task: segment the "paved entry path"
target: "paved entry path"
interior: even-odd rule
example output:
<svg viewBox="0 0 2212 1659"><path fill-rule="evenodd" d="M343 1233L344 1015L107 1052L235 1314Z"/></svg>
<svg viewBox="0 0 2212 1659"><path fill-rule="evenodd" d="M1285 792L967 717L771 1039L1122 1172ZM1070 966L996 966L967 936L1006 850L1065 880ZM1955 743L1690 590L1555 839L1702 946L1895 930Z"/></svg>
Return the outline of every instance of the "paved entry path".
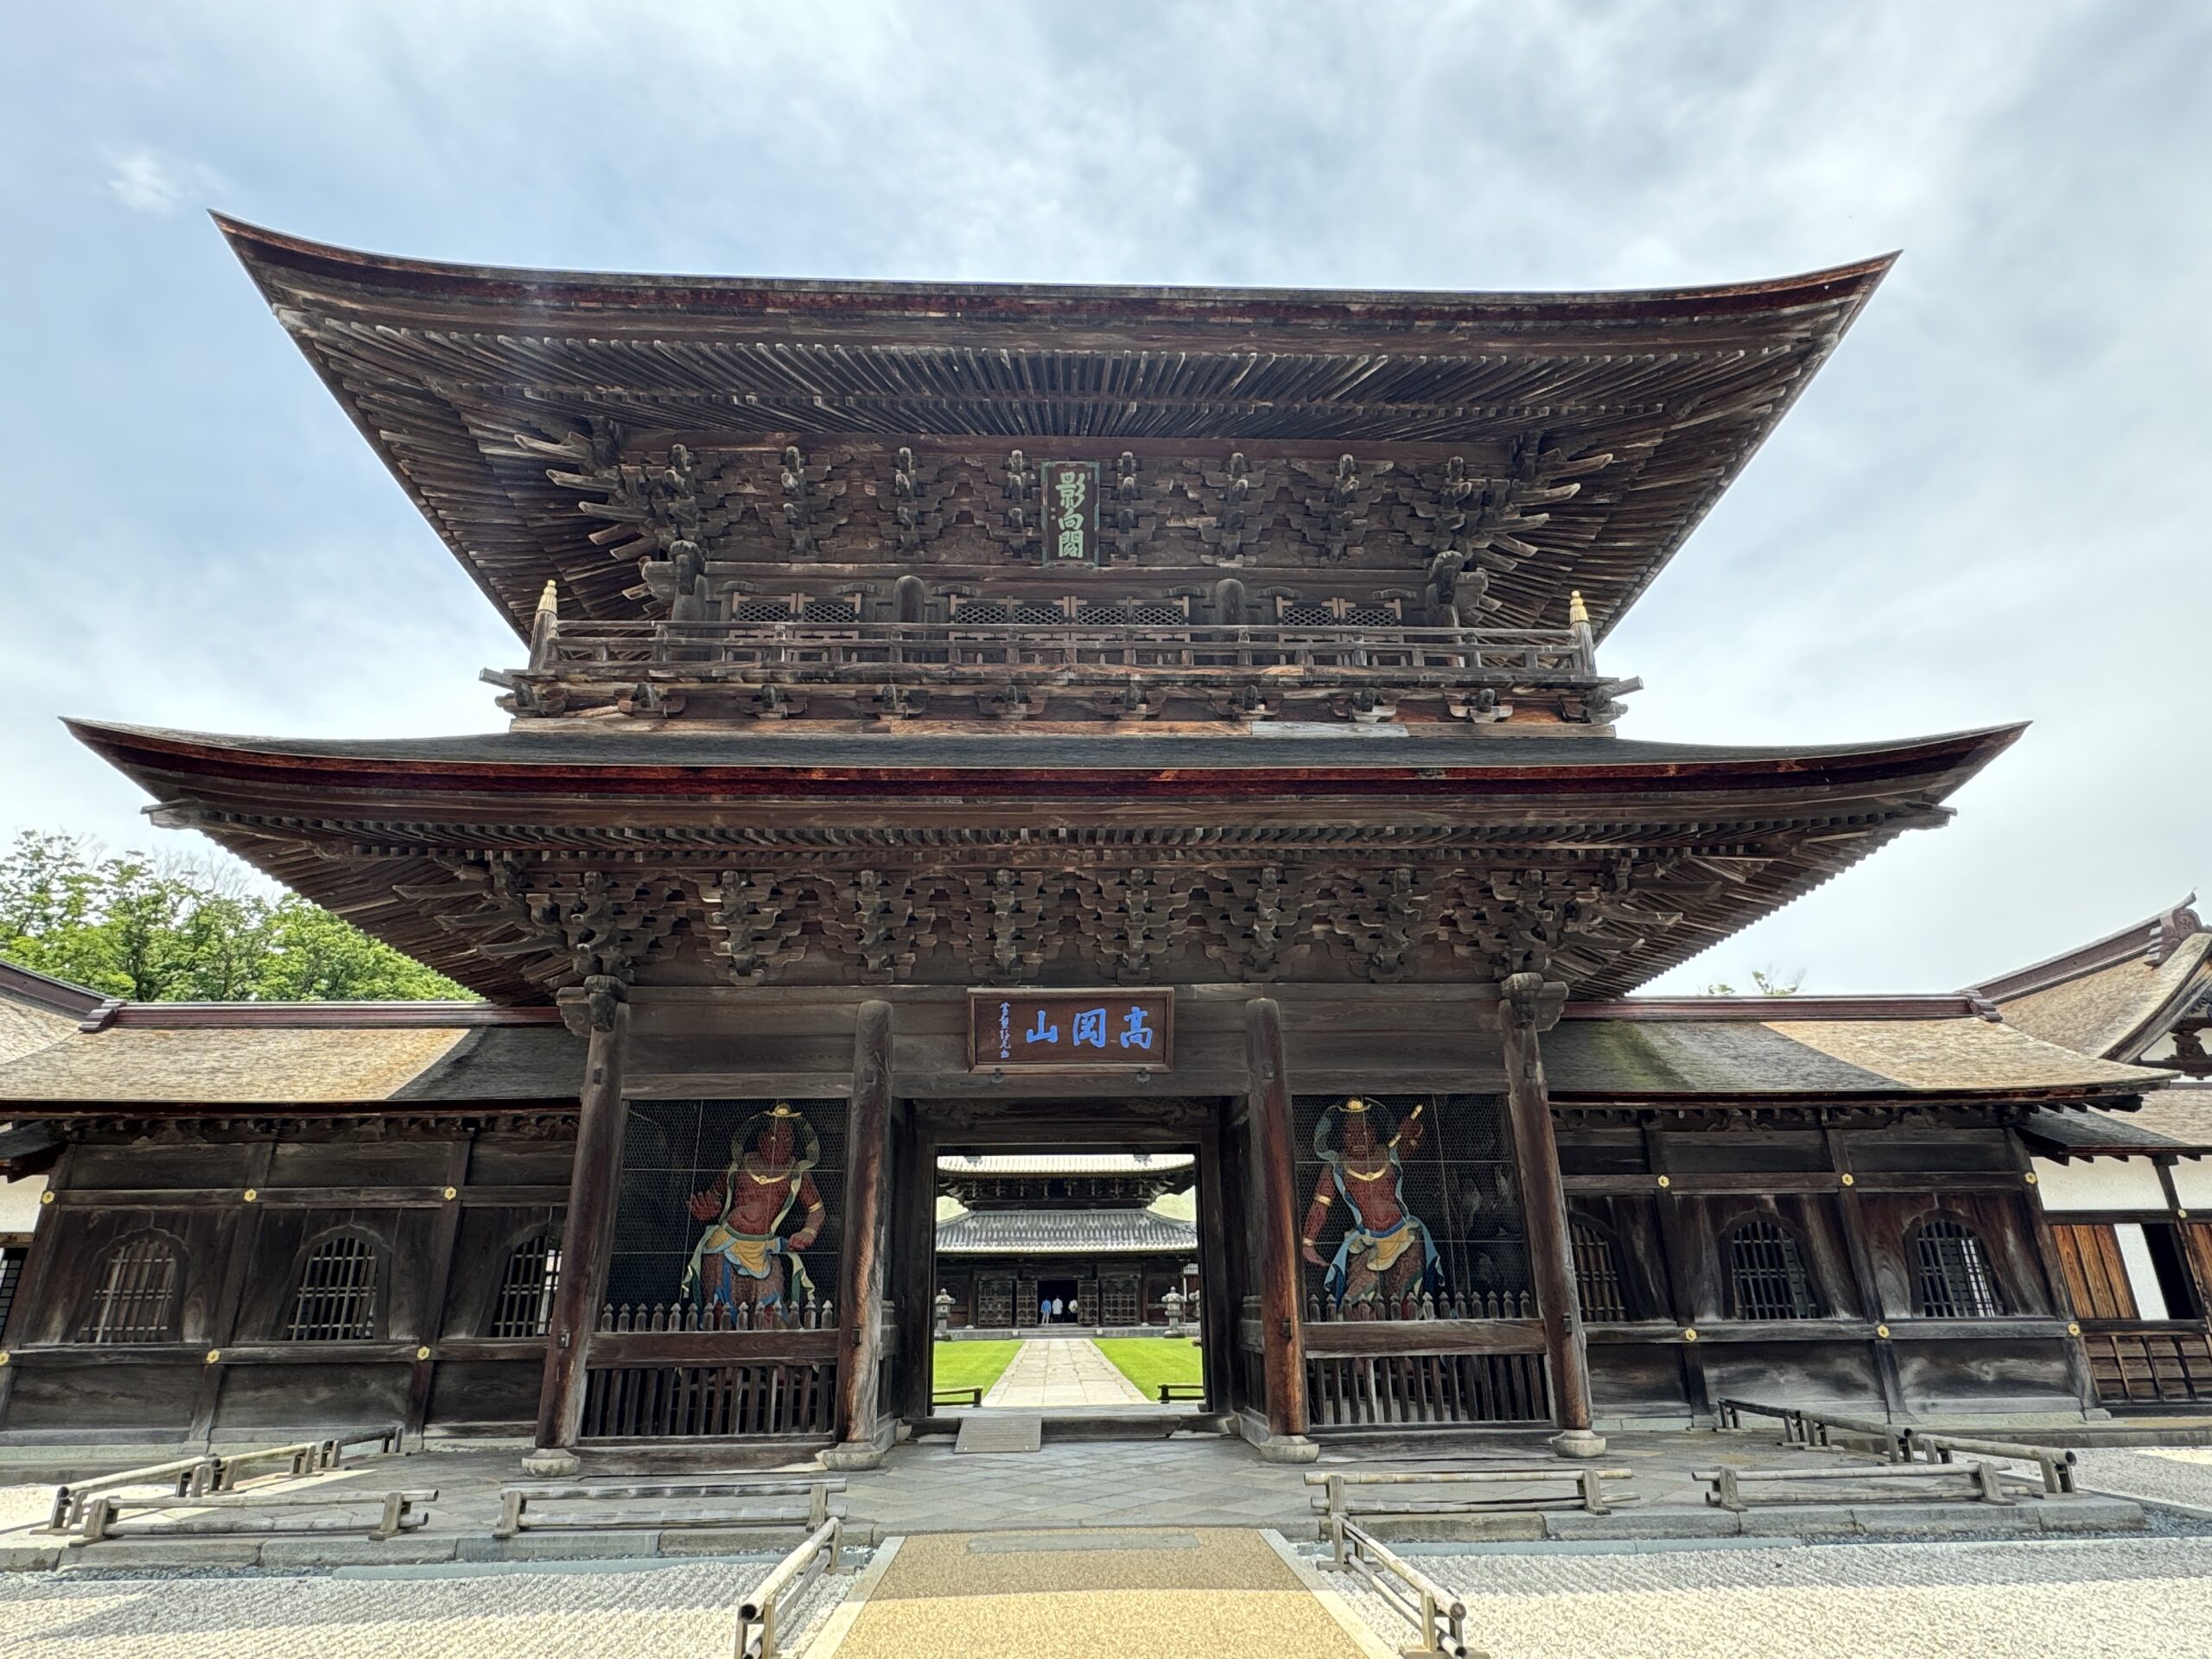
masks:
<svg viewBox="0 0 2212 1659"><path fill-rule="evenodd" d="M1054 1338L1026 1341L983 1400L986 1407L1037 1410L1140 1405L1150 1403L1090 1339Z"/></svg>
<svg viewBox="0 0 2212 1659"><path fill-rule="evenodd" d="M905 1538L848 1624L834 1615L821 1643L835 1659L1216 1659L1227 1655L1268 1656L1268 1659L1371 1659L1393 1653L1346 1614L1358 1634L1347 1627L1257 1531L1222 1529L944 1534Z"/></svg>

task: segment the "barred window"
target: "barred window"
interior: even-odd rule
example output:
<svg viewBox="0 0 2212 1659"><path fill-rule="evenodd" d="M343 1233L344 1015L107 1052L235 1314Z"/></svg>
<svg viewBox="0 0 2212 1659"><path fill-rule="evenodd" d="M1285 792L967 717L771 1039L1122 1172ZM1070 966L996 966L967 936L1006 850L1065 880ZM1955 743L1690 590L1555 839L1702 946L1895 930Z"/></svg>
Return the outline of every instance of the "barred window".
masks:
<svg viewBox="0 0 2212 1659"><path fill-rule="evenodd" d="M786 621L791 620L791 607L787 600L741 597L734 595L730 603L730 620L741 623L766 623Z"/></svg>
<svg viewBox="0 0 2212 1659"><path fill-rule="evenodd" d="M953 612L953 620L957 623L973 625L1003 625L1008 620L1007 607L995 601L971 601L957 602Z"/></svg>
<svg viewBox="0 0 2212 1659"><path fill-rule="evenodd" d="M9 1317L27 1255L27 1250L22 1247L0 1247L0 1339L4 1339Z"/></svg>
<svg viewBox="0 0 2212 1659"><path fill-rule="evenodd" d="M174 1241L159 1233L142 1232L119 1241L107 1254L92 1291L89 1306L77 1334L78 1341L99 1344L173 1341L181 1271L180 1255Z"/></svg>
<svg viewBox="0 0 2212 1659"><path fill-rule="evenodd" d="M561 1268L562 1255L558 1233L550 1228L520 1242L509 1255L488 1334L494 1338L529 1338L546 1335Z"/></svg>
<svg viewBox="0 0 2212 1659"><path fill-rule="evenodd" d="M1336 626L1338 620L1334 607L1325 601L1313 602L1285 602L1280 610L1279 621L1282 626L1291 627L1321 626Z"/></svg>
<svg viewBox="0 0 2212 1659"><path fill-rule="evenodd" d="M1133 607L1132 615L1137 625L1151 626L1176 626L1186 623L1189 619L1186 601L1171 600L1139 603Z"/></svg>
<svg viewBox="0 0 2212 1659"><path fill-rule="evenodd" d="M1972 1319L2000 1317L2007 1311L1981 1241L1970 1229L1953 1218L1939 1217L1926 1222L1915 1230L1912 1243L1919 1314L1925 1318Z"/></svg>
<svg viewBox="0 0 2212 1659"><path fill-rule="evenodd" d="M858 605L851 598L817 596L805 601L804 617L807 621L830 623L857 623L860 620Z"/></svg>
<svg viewBox="0 0 2212 1659"><path fill-rule="evenodd" d="M1821 1308L1811 1286L1797 1239L1778 1223L1757 1218L1740 1224L1728 1236L1728 1255L1732 1296L1732 1317L1742 1319L1797 1319L1820 1318Z"/></svg>
<svg viewBox="0 0 2212 1659"><path fill-rule="evenodd" d="M1622 1323L1629 1319L1613 1240L1608 1232L1594 1221L1578 1216L1571 1217L1572 1251L1581 1319L1586 1323Z"/></svg>
<svg viewBox="0 0 2212 1659"><path fill-rule="evenodd" d="M1132 619L1127 608L1109 602L1094 601L1082 605L1077 614L1077 620L1084 625L1097 626L1116 626L1128 625Z"/></svg>
<svg viewBox="0 0 2212 1659"><path fill-rule="evenodd" d="M1343 619L1345 625L1364 626L1396 626L1402 620L1396 601L1352 605L1346 608Z"/></svg>
<svg viewBox="0 0 2212 1659"><path fill-rule="evenodd" d="M381 1254L375 1243L362 1234L348 1231L328 1235L315 1244L302 1264L285 1339L292 1341L374 1340L378 1335Z"/></svg>
<svg viewBox="0 0 2212 1659"><path fill-rule="evenodd" d="M1039 601L1020 601L1013 607L1013 620L1023 625L1056 626L1066 625L1070 620L1065 607L1055 602Z"/></svg>

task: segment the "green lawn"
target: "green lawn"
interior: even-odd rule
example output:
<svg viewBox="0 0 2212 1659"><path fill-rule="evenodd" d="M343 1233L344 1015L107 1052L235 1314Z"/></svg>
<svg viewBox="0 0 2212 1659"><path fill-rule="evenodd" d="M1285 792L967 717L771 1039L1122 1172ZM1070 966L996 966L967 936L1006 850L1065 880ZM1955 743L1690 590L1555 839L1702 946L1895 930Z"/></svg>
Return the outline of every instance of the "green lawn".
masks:
<svg viewBox="0 0 2212 1659"><path fill-rule="evenodd" d="M1097 1339L1096 1347L1151 1401L1158 1401L1160 1385L1166 1382L1195 1384L1204 1382L1200 1348L1185 1338Z"/></svg>
<svg viewBox="0 0 2212 1659"><path fill-rule="evenodd" d="M934 1344L932 1388L937 1390L976 1387L988 1390L1010 1363L1021 1344L1016 1340L976 1340L973 1341L940 1341Z"/></svg>

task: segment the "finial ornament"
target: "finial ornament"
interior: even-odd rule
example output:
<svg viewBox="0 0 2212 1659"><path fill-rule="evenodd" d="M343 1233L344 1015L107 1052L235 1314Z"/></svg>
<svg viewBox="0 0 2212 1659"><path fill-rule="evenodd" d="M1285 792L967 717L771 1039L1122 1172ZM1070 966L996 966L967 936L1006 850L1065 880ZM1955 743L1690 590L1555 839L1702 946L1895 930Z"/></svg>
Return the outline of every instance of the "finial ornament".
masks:
<svg viewBox="0 0 2212 1659"><path fill-rule="evenodd" d="M1570 626L1587 626L1591 619L1583 597L1578 589L1570 592L1568 616Z"/></svg>
<svg viewBox="0 0 2212 1659"><path fill-rule="evenodd" d="M545 583L539 597L536 608L538 613L557 613L557 581L550 578Z"/></svg>

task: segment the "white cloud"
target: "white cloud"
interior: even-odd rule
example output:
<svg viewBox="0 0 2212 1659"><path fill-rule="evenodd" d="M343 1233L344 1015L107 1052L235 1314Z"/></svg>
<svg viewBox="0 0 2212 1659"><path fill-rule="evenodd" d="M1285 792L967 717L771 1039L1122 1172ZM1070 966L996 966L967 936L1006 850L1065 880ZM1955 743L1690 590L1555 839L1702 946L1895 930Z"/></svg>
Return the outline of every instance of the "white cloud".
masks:
<svg viewBox="0 0 2212 1659"><path fill-rule="evenodd" d="M209 206L225 187L220 177L212 170L194 162L183 161L148 147L109 151L105 189L109 196L133 212L165 216L182 209Z"/></svg>

